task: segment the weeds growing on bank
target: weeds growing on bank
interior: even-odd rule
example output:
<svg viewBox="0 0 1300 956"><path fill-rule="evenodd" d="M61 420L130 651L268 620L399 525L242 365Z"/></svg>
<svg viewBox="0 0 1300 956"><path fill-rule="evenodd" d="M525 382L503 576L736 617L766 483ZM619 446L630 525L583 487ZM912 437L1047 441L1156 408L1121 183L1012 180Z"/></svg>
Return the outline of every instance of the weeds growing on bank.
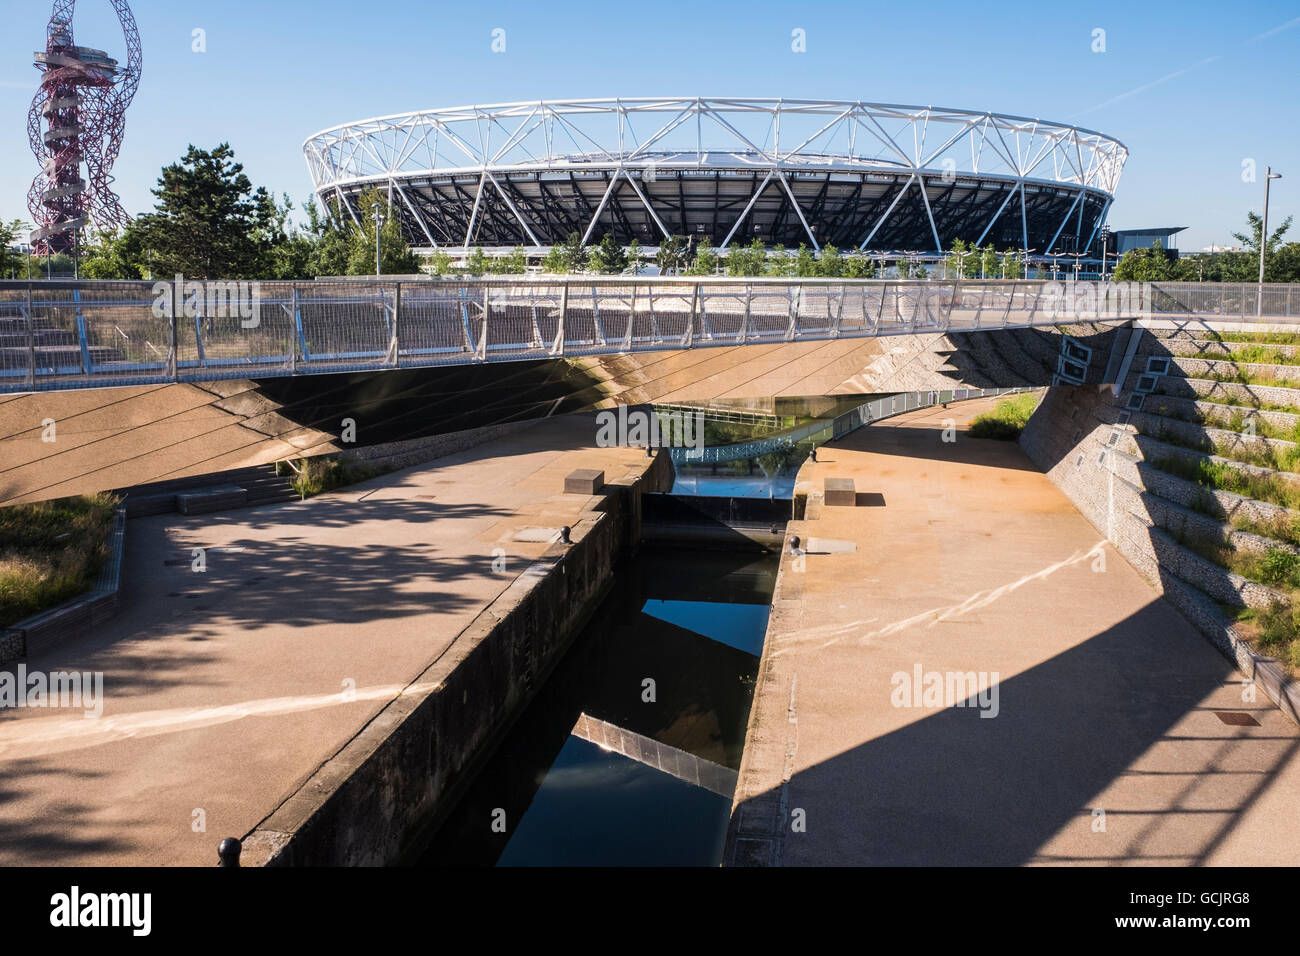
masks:
<svg viewBox="0 0 1300 956"><path fill-rule="evenodd" d="M330 458L310 458L299 463L297 473L291 483L301 497L308 498L386 474L394 470L393 466L369 464Z"/></svg>
<svg viewBox="0 0 1300 956"><path fill-rule="evenodd" d="M969 434L973 437L1012 441L1017 440L1037 407L1040 397L1032 393L1021 393L1000 401L991 412L987 412L975 417L969 427Z"/></svg>
<svg viewBox="0 0 1300 956"><path fill-rule="evenodd" d="M0 627L4 627L69 600L89 590L109 554L109 542L117 499L111 495L102 493L33 504L17 505L0 509Z"/></svg>
<svg viewBox="0 0 1300 956"><path fill-rule="evenodd" d="M1274 504L1293 510L1300 510L1300 487L1276 475L1265 475L1248 472L1225 463L1168 455L1150 459L1147 463L1158 469L1196 483L1210 489L1227 491L1245 497Z"/></svg>

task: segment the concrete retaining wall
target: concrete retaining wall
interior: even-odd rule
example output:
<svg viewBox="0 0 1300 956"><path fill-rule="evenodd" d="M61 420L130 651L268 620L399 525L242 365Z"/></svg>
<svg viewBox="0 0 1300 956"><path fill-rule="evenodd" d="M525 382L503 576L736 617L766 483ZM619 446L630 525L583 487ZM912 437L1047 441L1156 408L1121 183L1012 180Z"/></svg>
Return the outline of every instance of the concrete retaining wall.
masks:
<svg viewBox="0 0 1300 956"><path fill-rule="evenodd" d="M555 544L462 632L448 650L244 840L244 865L385 865L402 861L415 851L468 783L472 773L557 662L605 594L619 555L638 531L628 518L640 510L636 499L647 491L666 490L671 480L668 456L660 456L634 484L610 484L572 531L572 546Z"/></svg>
<svg viewBox="0 0 1300 956"><path fill-rule="evenodd" d="M1263 523L1291 519L1293 513L1280 507L1205 488L1152 467L1130 452L1136 443L1152 454L1169 453L1194 458L1211 457L1132 435L1131 426L1120 424L1122 411L1109 388L1052 387L1020 438L1022 448L1088 519L1175 607L1293 720L1300 724L1300 689L1278 662L1258 654L1236 636L1231 623L1216 602L1261 608L1281 598L1272 589L1242 578L1182 546L1169 532L1212 537L1215 518L1193 513L1193 505L1217 512L1216 518L1238 516ZM1231 534L1233 543L1257 551L1277 543L1220 526L1221 533Z"/></svg>
<svg viewBox="0 0 1300 956"><path fill-rule="evenodd" d="M124 547L127 518L125 507L119 505L114 516L114 526L109 538L109 556L89 591L60 605L18 622L8 629L0 630L0 665L19 660L86 634L115 616L119 608L119 597L124 564Z"/></svg>

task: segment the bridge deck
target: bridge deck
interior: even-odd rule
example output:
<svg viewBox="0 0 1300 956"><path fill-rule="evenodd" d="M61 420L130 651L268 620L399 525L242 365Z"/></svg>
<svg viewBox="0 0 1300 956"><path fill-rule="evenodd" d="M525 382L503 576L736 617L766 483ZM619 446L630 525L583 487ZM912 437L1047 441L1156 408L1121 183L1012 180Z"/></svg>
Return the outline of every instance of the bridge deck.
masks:
<svg viewBox="0 0 1300 956"><path fill-rule="evenodd" d="M940 442L943 419L965 420L996 402L984 400L901 415L826 446L799 477L820 489L824 477L854 477L857 491L883 495L883 507L813 508L811 520L790 523L789 533L853 541L857 549L815 548L801 574L789 553L783 556L733 811L727 861L731 864L1295 864L1300 858L1300 825L1291 811L1300 797L1300 733L1261 693L1257 702L1243 703L1240 675L1116 553L1015 445L960 436L954 445ZM916 681L934 673L964 675L998 675L997 717L985 718L966 692L952 695L970 706L893 706ZM1260 726L1228 726L1215 711L1249 712ZM807 830L793 831L800 810Z"/></svg>

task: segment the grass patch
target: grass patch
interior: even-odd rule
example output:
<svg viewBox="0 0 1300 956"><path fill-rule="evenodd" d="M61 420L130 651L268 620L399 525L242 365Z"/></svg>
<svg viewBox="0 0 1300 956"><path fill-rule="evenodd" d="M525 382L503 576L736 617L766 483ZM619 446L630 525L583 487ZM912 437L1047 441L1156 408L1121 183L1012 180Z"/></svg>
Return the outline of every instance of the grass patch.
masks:
<svg viewBox="0 0 1300 956"><path fill-rule="evenodd" d="M1225 342L1282 345L1300 345L1300 333L1231 332L1210 332L1206 337L1218 341Z"/></svg>
<svg viewBox="0 0 1300 956"><path fill-rule="evenodd" d="M1170 455L1157 457L1147 461L1151 466L1213 490L1223 490L1245 497L1278 505L1293 510L1300 510L1300 488L1275 475L1257 475L1233 467L1229 464Z"/></svg>
<svg viewBox="0 0 1300 956"><path fill-rule="evenodd" d="M1288 605L1281 602L1276 602L1266 609L1236 608L1224 608L1226 615L1236 623L1239 635L1257 648L1275 656L1287 669L1293 677L1300 668L1300 612L1294 602Z"/></svg>
<svg viewBox="0 0 1300 956"><path fill-rule="evenodd" d="M1193 400L1217 405L1245 407L1263 411L1271 411L1294 415L1300 415L1300 406L1263 401L1257 397L1249 394L1241 397L1229 396L1196 396ZM1160 390L1160 394L1170 394Z"/></svg>
<svg viewBox="0 0 1300 956"><path fill-rule="evenodd" d="M303 460L298 465L298 471L291 483L301 497L308 498L387 474L395 469L389 465L379 465L319 457Z"/></svg>
<svg viewBox="0 0 1300 956"><path fill-rule="evenodd" d="M0 628L58 605L88 591L109 555L109 542L117 499L108 493L0 508Z"/></svg>
<svg viewBox="0 0 1300 956"><path fill-rule="evenodd" d="M1166 443L1191 450L1212 454L1234 461L1276 471L1300 473L1300 444L1289 447L1277 447L1261 443L1228 443L1217 440L1208 435L1196 437L1183 435L1165 427L1162 421L1156 434L1148 436Z"/></svg>
<svg viewBox="0 0 1300 956"><path fill-rule="evenodd" d="M1230 373L1222 372L1210 372L1194 377L1201 379L1226 384L1237 384L1241 385L1290 389L1300 388L1300 381L1276 377L1258 373L1251 373L1234 366L1234 371Z"/></svg>
<svg viewBox="0 0 1300 956"><path fill-rule="evenodd" d="M1244 578L1264 584L1286 594L1286 601L1275 601L1265 610L1220 604L1227 616L1240 626L1238 630L1244 639L1275 656L1293 671L1300 666L1300 603L1296 599L1300 592L1300 556L1282 548L1271 549L1262 555L1239 552L1225 542L1209 542L1190 539L1185 533L1174 533L1173 537L1184 547Z"/></svg>
<svg viewBox="0 0 1300 956"><path fill-rule="evenodd" d="M1300 515L1279 516L1270 521L1262 522L1242 517L1234 517L1229 519L1232 526L1237 529L1251 534L1284 542L1300 548Z"/></svg>
<svg viewBox="0 0 1300 956"><path fill-rule="evenodd" d="M1000 401L993 411L976 416L972 421L968 430L971 437L1013 441L1017 440L1038 405L1039 397L1032 393L1022 393Z"/></svg>
<svg viewBox="0 0 1300 956"><path fill-rule="evenodd" d="M1289 428L1279 426L1271 421L1240 407L1233 407L1227 402L1213 402L1224 410L1207 413L1199 409L1182 406L1159 406L1155 414L1202 426L1232 431L1245 435L1249 433L1260 437L1283 441L1300 442L1300 419ZM1257 409L1257 405L1250 408Z"/></svg>

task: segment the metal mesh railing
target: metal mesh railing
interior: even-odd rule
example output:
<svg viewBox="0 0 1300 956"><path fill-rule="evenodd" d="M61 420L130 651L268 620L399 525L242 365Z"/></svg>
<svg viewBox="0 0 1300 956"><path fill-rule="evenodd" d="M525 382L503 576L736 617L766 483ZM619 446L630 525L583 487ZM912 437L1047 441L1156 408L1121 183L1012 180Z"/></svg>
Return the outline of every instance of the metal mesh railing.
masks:
<svg viewBox="0 0 1300 956"><path fill-rule="evenodd" d="M869 336L1056 325L1073 321L1113 321L1165 315L1222 320L1300 321L1300 285L1080 283L990 280L849 280L746 278L620 278L596 276L289 282L0 282L0 392L352 371Z"/></svg>

